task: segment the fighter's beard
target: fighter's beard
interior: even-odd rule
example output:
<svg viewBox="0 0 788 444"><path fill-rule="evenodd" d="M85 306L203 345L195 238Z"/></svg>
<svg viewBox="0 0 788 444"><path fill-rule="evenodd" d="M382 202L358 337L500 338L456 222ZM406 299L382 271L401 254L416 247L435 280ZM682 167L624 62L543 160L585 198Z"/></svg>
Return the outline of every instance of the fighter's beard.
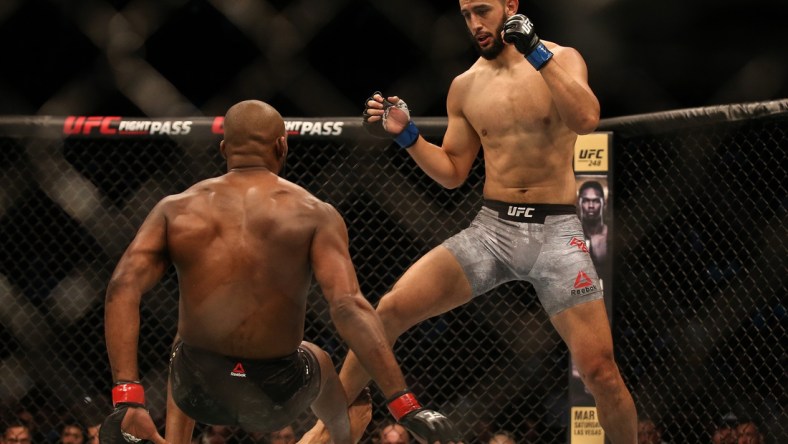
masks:
<svg viewBox="0 0 788 444"><path fill-rule="evenodd" d="M501 54L505 47L504 43L501 36L503 29L503 20L501 24L492 36L493 43L490 47L485 49L481 47L477 39L468 31L475 48L481 57L487 60L492 60L497 58Z"/></svg>

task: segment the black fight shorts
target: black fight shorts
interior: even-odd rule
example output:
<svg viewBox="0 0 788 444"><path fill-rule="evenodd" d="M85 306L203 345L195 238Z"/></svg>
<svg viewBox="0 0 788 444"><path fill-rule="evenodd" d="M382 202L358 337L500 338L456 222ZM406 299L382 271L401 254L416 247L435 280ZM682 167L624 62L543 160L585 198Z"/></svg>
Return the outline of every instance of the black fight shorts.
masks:
<svg viewBox="0 0 788 444"><path fill-rule="evenodd" d="M320 391L320 371L318 362L312 352L301 346L291 355L275 359L258 360L229 357L199 349L179 342L174 346L170 362L170 379L174 401L183 412L197 422L216 425L239 426L248 431L257 431L261 432L278 430L291 423L310 406Z"/></svg>

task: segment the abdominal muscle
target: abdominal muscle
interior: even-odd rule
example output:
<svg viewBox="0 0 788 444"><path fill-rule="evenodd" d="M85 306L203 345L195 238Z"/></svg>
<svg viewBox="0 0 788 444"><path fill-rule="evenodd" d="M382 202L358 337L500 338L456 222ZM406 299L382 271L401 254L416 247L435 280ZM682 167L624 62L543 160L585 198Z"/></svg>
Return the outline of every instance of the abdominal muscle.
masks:
<svg viewBox="0 0 788 444"><path fill-rule="evenodd" d="M486 199L515 203L552 204L574 204L576 197L575 177L572 165L574 142L578 136L574 135L557 139L558 143L549 143L541 137L521 137L517 140L496 141L484 140L485 180L483 193Z"/></svg>

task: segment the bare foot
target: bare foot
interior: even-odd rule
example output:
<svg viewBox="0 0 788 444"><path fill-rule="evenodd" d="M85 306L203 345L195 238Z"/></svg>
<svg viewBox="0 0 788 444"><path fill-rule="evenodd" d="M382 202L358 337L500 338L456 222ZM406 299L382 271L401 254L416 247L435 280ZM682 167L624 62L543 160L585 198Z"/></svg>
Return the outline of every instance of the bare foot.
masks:
<svg viewBox="0 0 788 444"><path fill-rule="evenodd" d="M350 419L351 431L351 436L356 443L363 437L364 433L372 418L372 402L370 390L367 386L359 395L353 403L348 407L348 414Z"/></svg>
<svg viewBox="0 0 788 444"><path fill-rule="evenodd" d="M329 433L327 429L322 421L318 420L314 426L302 436L302 438L296 444L329 444L331 440Z"/></svg>
<svg viewBox="0 0 788 444"><path fill-rule="evenodd" d="M372 418L371 394L368 387L363 390L352 404L348 408L348 415L350 420L351 436L355 444L363 437L364 433ZM315 425L303 435L297 444L328 444L332 443L330 435L323 421L317 420Z"/></svg>

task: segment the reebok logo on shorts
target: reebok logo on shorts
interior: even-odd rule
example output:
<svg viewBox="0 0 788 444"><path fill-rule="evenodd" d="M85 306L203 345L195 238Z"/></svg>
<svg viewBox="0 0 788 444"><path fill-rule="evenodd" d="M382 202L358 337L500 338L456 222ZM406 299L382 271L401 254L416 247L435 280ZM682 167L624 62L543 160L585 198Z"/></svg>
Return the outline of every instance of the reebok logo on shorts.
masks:
<svg viewBox="0 0 788 444"><path fill-rule="evenodd" d="M573 285L574 289L571 291L571 295L581 295L596 291L597 289L592 280L585 272L581 270L577 275L575 281Z"/></svg>
<svg viewBox="0 0 788 444"><path fill-rule="evenodd" d="M238 362L230 373L231 376L244 378L247 376L245 371L241 363L239 362Z"/></svg>
<svg viewBox="0 0 788 444"><path fill-rule="evenodd" d="M588 275L582 271L579 271L574 283L574 288L577 289L587 288L593 284L592 280L588 276Z"/></svg>

